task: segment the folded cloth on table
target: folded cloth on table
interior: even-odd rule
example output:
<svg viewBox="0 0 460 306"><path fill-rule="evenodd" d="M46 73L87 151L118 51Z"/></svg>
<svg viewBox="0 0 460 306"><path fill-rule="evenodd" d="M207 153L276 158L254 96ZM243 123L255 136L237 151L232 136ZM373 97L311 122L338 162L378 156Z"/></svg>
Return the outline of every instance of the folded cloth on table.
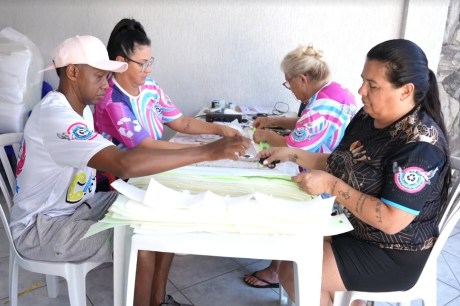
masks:
<svg viewBox="0 0 460 306"><path fill-rule="evenodd" d="M334 198L323 199L319 197L308 200L296 200L276 198L259 192L238 196L219 195L209 191L194 194L187 191L177 191L162 185L151 177L146 191L137 188L121 180L117 180L112 186L121 193L104 218L90 228L85 237L92 235L102 230L122 224L129 224L138 232L147 232L154 233L159 231L172 233L183 232L240 233L251 234L306 234L313 228L317 230L324 225L328 226Z"/></svg>

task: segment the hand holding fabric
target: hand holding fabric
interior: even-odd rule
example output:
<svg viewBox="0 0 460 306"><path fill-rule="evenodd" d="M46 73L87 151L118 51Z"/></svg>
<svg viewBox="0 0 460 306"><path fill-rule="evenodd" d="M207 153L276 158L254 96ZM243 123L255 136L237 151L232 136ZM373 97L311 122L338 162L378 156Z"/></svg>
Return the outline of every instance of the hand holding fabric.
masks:
<svg viewBox="0 0 460 306"><path fill-rule="evenodd" d="M318 195L323 193L327 193L332 194L334 191L334 184L338 179L334 176L324 171L320 170L306 170L306 171L292 177L293 181L298 183L300 189L309 194L314 195Z"/></svg>

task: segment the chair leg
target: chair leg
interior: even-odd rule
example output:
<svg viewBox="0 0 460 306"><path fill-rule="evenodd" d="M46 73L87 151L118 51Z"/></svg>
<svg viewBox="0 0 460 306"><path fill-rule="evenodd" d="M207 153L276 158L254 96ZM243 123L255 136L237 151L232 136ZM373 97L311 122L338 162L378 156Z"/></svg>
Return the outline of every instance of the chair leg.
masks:
<svg viewBox="0 0 460 306"><path fill-rule="evenodd" d="M336 306L348 306L352 303L351 298L350 292L346 291L336 291L334 295L334 301L333 305Z"/></svg>
<svg viewBox="0 0 460 306"><path fill-rule="evenodd" d="M423 302L423 304L424 306L435 305L437 304L437 297L435 296L430 296L428 297L424 297Z"/></svg>
<svg viewBox="0 0 460 306"><path fill-rule="evenodd" d="M71 270L66 274L66 279L68 287L69 298L71 306L86 306L86 273L81 270L84 270L76 265L71 268Z"/></svg>
<svg viewBox="0 0 460 306"><path fill-rule="evenodd" d="M18 304L18 271L19 267L14 254L13 252L10 252L9 269L9 293L10 305L13 306L17 306Z"/></svg>
<svg viewBox="0 0 460 306"><path fill-rule="evenodd" d="M284 289L282 285L280 283L279 288L279 300L280 306L287 306L289 303L289 298L287 293Z"/></svg>
<svg viewBox="0 0 460 306"><path fill-rule="evenodd" d="M57 298L59 295L59 277L54 275L46 275L46 280L48 295L49 298Z"/></svg>
<svg viewBox="0 0 460 306"><path fill-rule="evenodd" d="M432 290L426 291L426 293L422 298L422 302L423 306L436 305L437 303L437 288L435 284L432 288L434 289Z"/></svg>

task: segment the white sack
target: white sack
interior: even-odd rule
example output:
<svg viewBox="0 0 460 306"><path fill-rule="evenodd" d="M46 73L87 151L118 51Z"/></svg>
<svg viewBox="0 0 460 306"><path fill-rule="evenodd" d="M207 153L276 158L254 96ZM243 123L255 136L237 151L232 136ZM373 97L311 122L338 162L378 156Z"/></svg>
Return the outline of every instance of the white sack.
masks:
<svg viewBox="0 0 460 306"><path fill-rule="evenodd" d="M28 37L21 33L10 27L6 27L0 31L0 101L19 104L24 103L29 110L40 101L43 78L43 73L38 72L44 68L44 62L43 57L37 47Z"/></svg>
<svg viewBox="0 0 460 306"><path fill-rule="evenodd" d="M28 114L29 110L27 108L25 104L16 104L0 101L0 133L21 132L23 131L24 127Z"/></svg>

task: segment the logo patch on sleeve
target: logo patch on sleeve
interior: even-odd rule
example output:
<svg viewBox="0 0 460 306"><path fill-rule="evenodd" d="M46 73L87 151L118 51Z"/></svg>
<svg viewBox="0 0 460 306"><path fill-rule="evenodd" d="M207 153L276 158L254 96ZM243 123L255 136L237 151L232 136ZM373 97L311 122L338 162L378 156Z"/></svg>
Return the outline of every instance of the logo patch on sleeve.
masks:
<svg viewBox="0 0 460 306"><path fill-rule="evenodd" d="M309 135L309 133L303 128L299 128L295 130L295 131L292 135L294 139L294 141L301 142L307 139Z"/></svg>
<svg viewBox="0 0 460 306"><path fill-rule="evenodd" d="M425 186L431 184L430 180L435 174L438 170L438 167L431 171L426 171L419 167L410 167L403 169L397 165L396 161L393 165L394 179L396 185L401 191L409 193L415 193L419 192L424 189Z"/></svg>
<svg viewBox="0 0 460 306"><path fill-rule="evenodd" d="M70 137L70 139L79 140L89 140L94 138L98 135L92 131L88 128L86 124L78 122L73 124L68 128L67 132Z"/></svg>

